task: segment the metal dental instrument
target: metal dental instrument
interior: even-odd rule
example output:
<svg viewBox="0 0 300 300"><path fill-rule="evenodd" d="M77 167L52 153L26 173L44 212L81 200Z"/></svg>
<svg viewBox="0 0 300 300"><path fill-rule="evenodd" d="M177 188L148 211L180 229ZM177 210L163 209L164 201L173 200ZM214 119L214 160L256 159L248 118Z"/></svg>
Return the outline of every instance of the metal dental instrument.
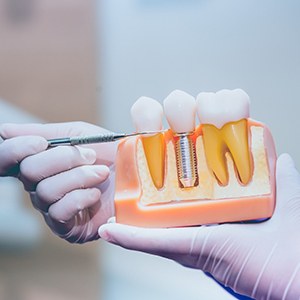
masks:
<svg viewBox="0 0 300 300"><path fill-rule="evenodd" d="M165 132L165 130L160 130L162 131L148 131L133 133L107 133L98 135L88 136L81 136L69 137L61 138L49 139L48 142L48 147L54 147L64 145L72 145L70 146L88 144L113 142L127 137L134 136L151 134L155 134Z"/></svg>

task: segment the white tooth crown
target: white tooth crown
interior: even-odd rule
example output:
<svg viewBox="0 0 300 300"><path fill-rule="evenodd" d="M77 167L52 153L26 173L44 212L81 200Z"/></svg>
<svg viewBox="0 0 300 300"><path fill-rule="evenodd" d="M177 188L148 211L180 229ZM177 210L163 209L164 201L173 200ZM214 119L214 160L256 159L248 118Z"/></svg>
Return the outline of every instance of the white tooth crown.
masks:
<svg viewBox="0 0 300 300"><path fill-rule="evenodd" d="M167 96L167 97L164 101L164 109L166 117L171 128L173 132L180 133L190 132L194 131L195 127L195 121L196 105L194 97L183 91L179 90L175 90Z"/></svg>
<svg viewBox="0 0 300 300"><path fill-rule="evenodd" d="M211 124L215 126L220 129L228 122L234 122L249 117L249 111L250 101L249 97L246 92L241 89L229 90L225 89L219 91L215 93L211 92L203 92L198 94L197 99L197 111L200 123L205 124Z"/></svg>
<svg viewBox="0 0 300 300"><path fill-rule="evenodd" d="M131 116L137 132L148 131L157 131L162 129L163 110L162 106L159 102L154 99L147 97L142 96L133 105L131 109Z"/></svg>

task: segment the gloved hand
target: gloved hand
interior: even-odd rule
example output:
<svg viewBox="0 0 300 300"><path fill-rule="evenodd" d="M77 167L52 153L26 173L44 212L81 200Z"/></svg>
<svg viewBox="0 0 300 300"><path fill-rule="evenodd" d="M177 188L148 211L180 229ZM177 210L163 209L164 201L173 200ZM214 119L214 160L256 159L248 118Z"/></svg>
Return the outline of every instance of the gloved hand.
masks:
<svg viewBox="0 0 300 300"><path fill-rule="evenodd" d="M114 193L114 163L117 144L113 143L82 146L61 146L45 150L48 146L46 139L61 137L99 134L107 131L97 126L82 122L73 122L57 124L25 124L20 125L14 124L5 124L0 127L0 136L5 140L0 146L0 176L6 176L10 175L18 177L23 183L25 188L30 194L34 207L40 211L51 230L62 238L74 243L82 243L99 238L98 231L99 226L107 221L114 213L113 197Z"/></svg>
<svg viewBox="0 0 300 300"><path fill-rule="evenodd" d="M157 229L138 228L114 223L106 224L100 227L99 234L103 239L126 248L162 256L176 261L185 266L202 270L211 274L215 280L240 294L257 299L300 299L300 293L300 176L296 169L290 155L284 154L277 160L277 203L273 217L267 221L260 223L236 224L229 224L183 228Z"/></svg>

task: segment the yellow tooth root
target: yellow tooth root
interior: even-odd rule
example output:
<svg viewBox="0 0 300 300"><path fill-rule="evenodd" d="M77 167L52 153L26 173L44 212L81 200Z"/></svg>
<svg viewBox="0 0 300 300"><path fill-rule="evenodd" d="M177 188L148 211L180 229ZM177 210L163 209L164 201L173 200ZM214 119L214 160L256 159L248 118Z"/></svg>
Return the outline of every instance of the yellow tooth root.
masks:
<svg viewBox="0 0 300 300"><path fill-rule="evenodd" d="M236 122L232 122L225 125L222 130L223 137L228 148L232 156L240 178L240 181L244 184L248 184L252 177L252 167L250 151L248 140L248 127L247 120L243 119L243 120Z"/></svg>
<svg viewBox="0 0 300 300"><path fill-rule="evenodd" d="M149 170L152 180L154 184L157 189L161 189L164 185L165 165L165 145L163 137L163 134L158 134L151 136L145 136L141 137L145 154L148 165Z"/></svg>
<svg viewBox="0 0 300 300"><path fill-rule="evenodd" d="M253 170L248 140L248 124L246 119L239 120L241 121L227 123L220 129L219 129L212 125L203 124L203 137L206 156L208 165L211 168L215 175L222 185L228 185L228 174L227 165L225 157L225 152L230 152L236 167L240 182L245 185L249 183L252 177Z"/></svg>
<svg viewBox="0 0 300 300"><path fill-rule="evenodd" d="M206 123L203 127L203 138L206 158L208 165L211 169L222 186L228 184L228 172L225 159L225 154L226 146L222 138L221 132L215 126L211 125L206 125Z"/></svg>

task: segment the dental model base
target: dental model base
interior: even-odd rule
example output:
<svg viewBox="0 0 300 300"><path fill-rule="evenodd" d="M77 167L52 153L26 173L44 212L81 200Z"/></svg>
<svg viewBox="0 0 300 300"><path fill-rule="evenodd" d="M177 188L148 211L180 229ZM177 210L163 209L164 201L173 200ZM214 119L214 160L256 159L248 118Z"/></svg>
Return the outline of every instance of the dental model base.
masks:
<svg viewBox="0 0 300 300"><path fill-rule="evenodd" d="M131 113L137 131L158 131L162 129L163 110L170 126L169 130L158 134L128 138L120 142L116 162L116 186L115 199L116 221L120 223L146 227L173 227L263 219L271 217L275 207L275 175L276 153L272 137L265 125L249 118L249 97L243 90L223 90L216 93L199 93L196 102L193 97L181 91L174 91L164 101L164 108L154 99L142 97L132 106ZM201 124L195 127L195 118L196 112Z"/></svg>

